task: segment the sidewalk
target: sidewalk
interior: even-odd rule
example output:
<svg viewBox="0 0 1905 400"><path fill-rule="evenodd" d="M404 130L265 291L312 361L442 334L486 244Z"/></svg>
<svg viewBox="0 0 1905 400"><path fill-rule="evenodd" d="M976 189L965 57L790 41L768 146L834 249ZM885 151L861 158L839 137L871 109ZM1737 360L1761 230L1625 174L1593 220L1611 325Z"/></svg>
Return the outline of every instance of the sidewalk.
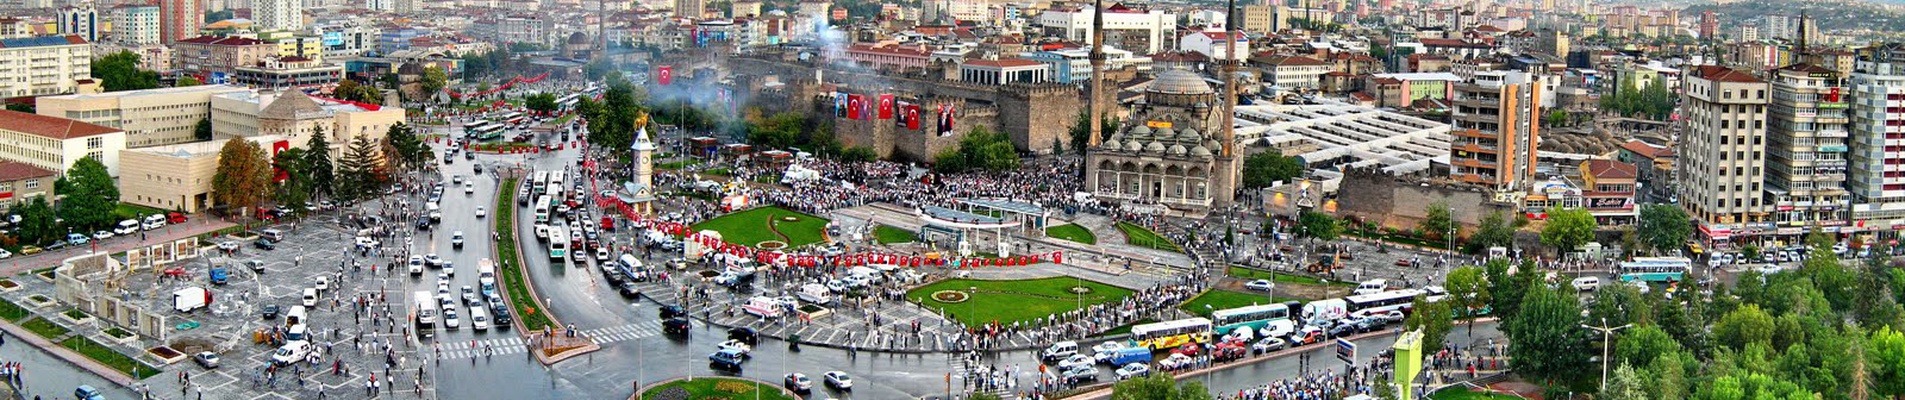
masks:
<svg viewBox="0 0 1905 400"><path fill-rule="evenodd" d="M33 346L44 350L72 364L110 381L121 387L130 386L135 380L130 376L120 371L105 366L71 350L58 345L13 323L0 320L0 330L4 330L8 336L25 341Z"/></svg>
<svg viewBox="0 0 1905 400"><path fill-rule="evenodd" d="M40 253L28 256L17 255L0 264L0 275L13 275L36 269L54 267L67 258L98 252L104 252L108 254L123 252L136 247L145 246L186 238L235 226L234 223L211 217L207 214L193 214L184 225L169 225L163 229L147 232L146 240L140 240L129 237L117 237L106 240L95 249L93 244Z"/></svg>

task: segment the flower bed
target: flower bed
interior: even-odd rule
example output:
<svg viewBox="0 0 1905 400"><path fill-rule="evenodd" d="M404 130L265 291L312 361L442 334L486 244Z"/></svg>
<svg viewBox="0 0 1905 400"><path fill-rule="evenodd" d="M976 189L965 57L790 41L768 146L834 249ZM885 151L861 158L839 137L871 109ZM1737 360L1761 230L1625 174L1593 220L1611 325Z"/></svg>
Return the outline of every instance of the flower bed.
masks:
<svg viewBox="0 0 1905 400"><path fill-rule="evenodd" d="M9 279L0 279L0 292L11 292L19 290L22 286L16 282Z"/></svg>
<svg viewBox="0 0 1905 400"><path fill-rule="evenodd" d="M51 307L57 303L52 299L43 295L34 294L27 297L25 299L28 305L35 308L42 308Z"/></svg>
<svg viewBox="0 0 1905 400"><path fill-rule="evenodd" d="M77 309L69 309L60 313L61 318L75 325L83 325L91 322L95 319L84 312Z"/></svg>
<svg viewBox="0 0 1905 400"><path fill-rule="evenodd" d="M112 327L103 331L104 334L115 343L128 344L139 337L135 334L118 327Z"/></svg>
<svg viewBox="0 0 1905 400"><path fill-rule="evenodd" d="M146 350L147 354L163 361L168 364L176 363L185 360L185 354L167 346L161 346L153 347Z"/></svg>

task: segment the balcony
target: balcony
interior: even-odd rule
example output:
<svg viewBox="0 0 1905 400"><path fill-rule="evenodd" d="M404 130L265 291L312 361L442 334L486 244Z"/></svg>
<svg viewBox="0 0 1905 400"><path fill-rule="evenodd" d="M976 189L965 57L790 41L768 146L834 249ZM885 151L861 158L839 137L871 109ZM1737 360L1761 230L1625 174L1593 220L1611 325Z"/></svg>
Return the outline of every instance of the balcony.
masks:
<svg viewBox="0 0 1905 400"><path fill-rule="evenodd" d="M1494 183L1496 180L1493 175L1479 174L1465 174L1458 173L1449 175L1451 179L1459 182L1483 184L1488 183Z"/></svg>
<svg viewBox="0 0 1905 400"><path fill-rule="evenodd" d="M1451 162L1452 165L1465 167L1485 169L1497 169L1499 165L1497 162L1485 161L1469 158L1462 158L1460 159L1453 159Z"/></svg>
<svg viewBox="0 0 1905 400"><path fill-rule="evenodd" d="M1483 145L1471 143L1464 143L1452 147L1451 149L1455 151L1467 151L1472 153L1495 154L1499 154L1499 148L1493 145Z"/></svg>

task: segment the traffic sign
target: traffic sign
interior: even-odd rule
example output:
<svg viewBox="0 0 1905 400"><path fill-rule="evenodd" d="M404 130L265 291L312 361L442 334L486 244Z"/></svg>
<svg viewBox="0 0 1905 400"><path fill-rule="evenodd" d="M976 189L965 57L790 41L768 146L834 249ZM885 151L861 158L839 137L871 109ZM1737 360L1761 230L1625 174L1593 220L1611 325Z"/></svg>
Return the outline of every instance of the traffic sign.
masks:
<svg viewBox="0 0 1905 400"><path fill-rule="evenodd" d="M1336 353L1337 358L1352 366L1356 365L1356 345L1345 339L1337 338L1337 349Z"/></svg>

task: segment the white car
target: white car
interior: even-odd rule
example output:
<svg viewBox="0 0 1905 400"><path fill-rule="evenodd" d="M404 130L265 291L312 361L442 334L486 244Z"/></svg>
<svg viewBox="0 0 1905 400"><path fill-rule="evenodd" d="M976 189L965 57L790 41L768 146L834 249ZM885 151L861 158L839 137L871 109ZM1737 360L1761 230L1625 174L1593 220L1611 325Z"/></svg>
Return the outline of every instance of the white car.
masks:
<svg viewBox="0 0 1905 400"><path fill-rule="evenodd" d="M1173 353L1168 357L1158 362L1159 367L1166 370L1175 370L1189 366L1194 361L1190 356L1178 353Z"/></svg>
<svg viewBox="0 0 1905 400"><path fill-rule="evenodd" d="M434 253L430 253L423 256L423 261L428 265L432 267L439 267L443 265L444 261L440 256Z"/></svg>
<svg viewBox="0 0 1905 400"><path fill-rule="evenodd" d="M138 232L141 225L137 219L128 219L119 222L113 232L118 235L127 235Z"/></svg>
<svg viewBox="0 0 1905 400"><path fill-rule="evenodd" d="M0 259L10 258L10 257L14 254L10 252L3 249L0 249Z"/></svg>
<svg viewBox="0 0 1905 400"><path fill-rule="evenodd" d="M465 189L465 194L473 194L475 191L474 181L469 181L471 182L466 182Z"/></svg>
<svg viewBox="0 0 1905 400"><path fill-rule="evenodd" d="M1274 284L1272 281L1265 279L1259 279L1248 282L1244 285L1246 289L1260 291L1270 291L1274 288Z"/></svg>
<svg viewBox="0 0 1905 400"><path fill-rule="evenodd" d="M1061 370L1066 370L1083 367L1087 367L1096 363L1089 355L1077 354L1060 361L1057 366Z"/></svg>
<svg viewBox="0 0 1905 400"><path fill-rule="evenodd" d="M1150 369L1146 364L1138 362L1134 362L1125 365L1114 371L1114 375L1120 380L1124 380L1137 377L1144 377L1149 375Z"/></svg>
<svg viewBox="0 0 1905 400"><path fill-rule="evenodd" d="M823 379L826 385L837 390L846 391L850 391L853 384L852 379L844 371L828 371L823 375Z"/></svg>
<svg viewBox="0 0 1905 400"><path fill-rule="evenodd" d="M1571 283L1578 291L1582 291L1584 292L1597 290L1601 282L1600 277L1588 276L1586 277L1575 278Z"/></svg>
<svg viewBox="0 0 1905 400"><path fill-rule="evenodd" d="M113 232L104 230L99 230L101 231L97 231L92 235L93 239L99 240L103 240L108 239L114 236Z"/></svg>
<svg viewBox="0 0 1905 400"><path fill-rule="evenodd" d="M458 316L456 308L452 306L447 306L442 309L442 314L445 327L452 330L460 328L460 320Z"/></svg>
<svg viewBox="0 0 1905 400"><path fill-rule="evenodd" d="M488 317L487 313L482 306L479 305L474 307L469 307L471 325L474 330L486 330L491 326L491 322Z"/></svg>
<svg viewBox="0 0 1905 400"><path fill-rule="evenodd" d="M442 263L441 269L445 275L454 276L454 272L455 270L453 262L446 260Z"/></svg>
<svg viewBox="0 0 1905 400"><path fill-rule="evenodd" d="M1098 345L1097 345L1092 348L1094 354L1104 354L1116 351L1126 347L1125 343L1118 341L1106 341Z"/></svg>
<svg viewBox="0 0 1905 400"><path fill-rule="evenodd" d="M459 249L463 247L464 243L464 236L463 232L459 230L460 231L454 231L451 240L453 247Z"/></svg>
<svg viewBox="0 0 1905 400"><path fill-rule="evenodd" d="M1266 337L1251 345L1252 352L1258 354L1267 353L1284 349L1288 346L1287 342L1280 338L1272 337Z"/></svg>
<svg viewBox="0 0 1905 400"><path fill-rule="evenodd" d="M1376 312L1361 311L1350 314L1354 317L1361 318L1373 318L1384 324L1401 323L1406 319L1406 315L1398 310L1386 310L1388 311Z"/></svg>
<svg viewBox="0 0 1905 400"><path fill-rule="evenodd" d="M717 345L719 350L734 350L745 356L751 354L751 346L737 339L730 339Z"/></svg>
<svg viewBox="0 0 1905 400"><path fill-rule="evenodd" d="M412 275L419 275L423 273L424 269L424 262L422 257L413 255L409 257L407 264L407 270Z"/></svg>
<svg viewBox="0 0 1905 400"><path fill-rule="evenodd" d="M478 206L476 210L476 215L479 219L487 217L486 207L482 206Z"/></svg>

